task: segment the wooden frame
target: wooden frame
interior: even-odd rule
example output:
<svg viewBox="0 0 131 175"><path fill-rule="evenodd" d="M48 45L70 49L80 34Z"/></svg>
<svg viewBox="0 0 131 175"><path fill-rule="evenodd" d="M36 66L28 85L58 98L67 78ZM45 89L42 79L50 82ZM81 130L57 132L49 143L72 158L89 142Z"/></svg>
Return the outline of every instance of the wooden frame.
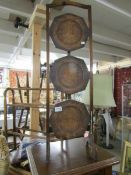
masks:
<svg viewBox="0 0 131 175"><path fill-rule="evenodd" d="M87 10L88 18L87 16L87 21L90 33L89 40L89 44L87 50L87 55L89 56L90 62L90 108L91 126L91 133L93 133L93 54L92 37L92 12L91 5L79 4L81 3L66 1L64 1L59 4L47 4L46 7L46 52L47 70L47 78L46 87L47 91L46 102L46 110L47 108L46 115L46 123L47 141L47 153L50 148L49 141L50 141L49 128L49 118L50 102L49 97L50 99L50 93L49 91L50 85L49 85L50 69L49 65L50 61L50 46L49 42L50 40L49 29L50 25L49 23L50 9L55 8L60 8L66 6L72 6L84 9L85 10Z"/></svg>
<svg viewBox="0 0 131 175"><path fill-rule="evenodd" d="M122 156L121 160L120 171L123 175L124 174L128 171L128 174L131 174L131 142L125 141L124 143Z"/></svg>

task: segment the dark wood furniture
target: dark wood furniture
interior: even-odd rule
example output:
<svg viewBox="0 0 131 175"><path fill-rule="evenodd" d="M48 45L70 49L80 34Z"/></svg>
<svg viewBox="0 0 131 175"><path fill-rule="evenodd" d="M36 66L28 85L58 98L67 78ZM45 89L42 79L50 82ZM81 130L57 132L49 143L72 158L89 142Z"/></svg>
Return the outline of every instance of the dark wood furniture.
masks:
<svg viewBox="0 0 131 175"><path fill-rule="evenodd" d="M50 155L46 154L47 152L46 148L46 144L43 144L35 145L32 147L28 147L27 150L28 157L30 164L31 171L32 175L77 175L94 174L107 175L111 175L112 173L112 165L119 163L119 161L112 155L108 152L102 148L96 146L96 154L95 156L96 160L95 160L89 156L89 151L88 147L84 138L75 138L77 139L73 139L61 142L59 141L54 142L50 142ZM94 154L92 151L91 155L93 156Z"/></svg>

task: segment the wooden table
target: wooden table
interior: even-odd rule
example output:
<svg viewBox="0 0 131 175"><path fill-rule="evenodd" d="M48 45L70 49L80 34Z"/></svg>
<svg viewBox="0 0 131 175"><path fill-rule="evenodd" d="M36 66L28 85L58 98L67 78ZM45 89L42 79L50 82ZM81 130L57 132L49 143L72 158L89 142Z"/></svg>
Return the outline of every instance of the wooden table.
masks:
<svg viewBox="0 0 131 175"><path fill-rule="evenodd" d="M89 150L85 141L84 138L76 138L78 139L73 139L66 141L64 141L62 146L62 142L58 141L50 143L50 156L46 154L46 144L43 143L36 145L27 148L27 153L30 164L32 175L78 175L91 174L100 173L100 175L111 175L112 173L112 165L119 163L119 161L112 155L108 152L102 148L96 146L96 152L95 156L96 160L90 158L89 154Z"/></svg>

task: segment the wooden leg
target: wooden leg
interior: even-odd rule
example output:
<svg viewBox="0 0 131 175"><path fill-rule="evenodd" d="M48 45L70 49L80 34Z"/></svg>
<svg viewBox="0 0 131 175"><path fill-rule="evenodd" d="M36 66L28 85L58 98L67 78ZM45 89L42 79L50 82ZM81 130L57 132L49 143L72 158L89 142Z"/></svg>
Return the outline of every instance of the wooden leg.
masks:
<svg viewBox="0 0 131 175"><path fill-rule="evenodd" d="M107 168L106 166L104 175L112 175L112 166L108 167Z"/></svg>
<svg viewBox="0 0 131 175"><path fill-rule="evenodd" d="M18 127L22 126L21 125L23 115L24 109L21 109L20 116L18 124Z"/></svg>

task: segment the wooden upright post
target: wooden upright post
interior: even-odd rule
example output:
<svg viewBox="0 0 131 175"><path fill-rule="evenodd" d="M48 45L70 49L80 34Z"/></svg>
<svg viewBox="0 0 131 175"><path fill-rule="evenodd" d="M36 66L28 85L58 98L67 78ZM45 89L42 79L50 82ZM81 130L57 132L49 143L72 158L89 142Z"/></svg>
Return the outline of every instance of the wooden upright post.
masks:
<svg viewBox="0 0 131 175"><path fill-rule="evenodd" d="M42 5L37 5L34 11L30 20L29 26L29 30L30 28L32 32L32 65L33 65L32 69L32 73L31 77L32 81L32 88L39 88L40 86L40 61L41 43L41 36L42 28L45 23L45 17L46 19L45 11L45 7ZM38 130L39 128L39 109L37 108L32 108L30 113L31 117L30 116L31 122L30 127L32 128L30 129ZM32 103L37 104L41 103L40 102L40 92L37 90L33 90L32 93Z"/></svg>

